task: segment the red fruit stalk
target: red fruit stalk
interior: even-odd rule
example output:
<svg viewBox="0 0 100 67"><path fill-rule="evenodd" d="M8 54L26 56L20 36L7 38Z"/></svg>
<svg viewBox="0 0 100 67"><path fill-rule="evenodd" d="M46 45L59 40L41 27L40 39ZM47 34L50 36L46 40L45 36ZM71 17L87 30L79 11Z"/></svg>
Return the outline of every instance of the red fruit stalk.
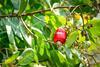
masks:
<svg viewBox="0 0 100 67"><path fill-rule="evenodd" d="M65 29L61 28L58 28L55 33L54 36L53 41L54 39L54 43L60 42L62 45L65 43L67 37L67 33L66 33Z"/></svg>

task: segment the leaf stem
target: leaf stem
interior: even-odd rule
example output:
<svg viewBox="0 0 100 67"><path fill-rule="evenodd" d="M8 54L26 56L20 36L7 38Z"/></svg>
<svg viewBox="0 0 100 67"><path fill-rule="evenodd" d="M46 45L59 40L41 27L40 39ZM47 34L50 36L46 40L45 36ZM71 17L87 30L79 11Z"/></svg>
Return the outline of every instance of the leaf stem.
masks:
<svg viewBox="0 0 100 67"><path fill-rule="evenodd" d="M23 24L28 31L32 34L33 34L32 31L31 31L23 20L22 17L20 19Z"/></svg>
<svg viewBox="0 0 100 67"><path fill-rule="evenodd" d="M21 16L20 18L19 18L25 27L29 32L29 33L35 37L36 37L34 34L28 27L22 18Z"/></svg>

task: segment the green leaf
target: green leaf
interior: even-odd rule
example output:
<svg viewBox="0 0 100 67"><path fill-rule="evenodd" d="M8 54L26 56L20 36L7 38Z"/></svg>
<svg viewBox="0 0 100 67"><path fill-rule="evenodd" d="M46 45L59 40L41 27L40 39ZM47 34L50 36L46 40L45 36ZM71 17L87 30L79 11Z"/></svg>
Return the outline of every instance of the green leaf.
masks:
<svg viewBox="0 0 100 67"><path fill-rule="evenodd" d="M21 26L22 28L21 22L20 24L18 18L14 17L16 18L9 18L11 22L12 23L10 23L14 32L14 34L21 38L23 41L23 38L20 30L22 29Z"/></svg>
<svg viewBox="0 0 100 67"><path fill-rule="evenodd" d="M66 43L66 47L71 47L71 46L76 40L78 36L78 31L73 31L75 32L70 33L67 39Z"/></svg>
<svg viewBox="0 0 100 67"><path fill-rule="evenodd" d="M26 42L29 46L33 46L31 45L32 43L32 36L30 35L28 35L27 30L24 26L22 22L23 21L19 21L20 23L20 27L19 28L22 35ZM24 20L23 22L25 23Z"/></svg>
<svg viewBox="0 0 100 67"><path fill-rule="evenodd" d="M49 27L48 26L44 26L43 29L44 36L48 39L51 33L51 31Z"/></svg>
<svg viewBox="0 0 100 67"><path fill-rule="evenodd" d="M45 38L42 31L37 28L33 27L32 28L33 31L37 37L39 49L39 54L42 56L44 53L45 41L44 43Z"/></svg>
<svg viewBox="0 0 100 67"><path fill-rule="evenodd" d="M66 54L68 58L72 59L72 53L70 48L66 48L65 51L66 49Z"/></svg>
<svg viewBox="0 0 100 67"><path fill-rule="evenodd" d="M43 15L33 15L35 16L31 17L31 21L29 22L32 22L32 26L36 28L41 29L46 25L45 20Z"/></svg>
<svg viewBox="0 0 100 67"><path fill-rule="evenodd" d="M58 18L59 17L52 15L54 16L50 16L50 22L48 23L52 24L53 27L51 28L55 27L53 28L56 29L62 25Z"/></svg>
<svg viewBox="0 0 100 67"><path fill-rule="evenodd" d="M43 35L42 31L37 28L33 27L30 28L35 32L35 34L39 35Z"/></svg>
<svg viewBox="0 0 100 67"><path fill-rule="evenodd" d="M41 41L44 40L45 40L45 38L42 31L39 29L35 27L31 27L31 28L37 37L37 39L39 40L38 43L40 41L39 45L40 43L41 45Z"/></svg>
<svg viewBox="0 0 100 67"><path fill-rule="evenodd" d="M89 22L94 26L90 29L90 32L92 32L92 35L95 36L100 36L100 19L94 19Z"/></svg>
<svg viewBox="0 0 100 67"><path fill-rule="evenodd" d="M51 10L55 13L53 14L60 15L60 9L53 9ZM53 6L53 8L58 7L61 5L58 3L54 3Z"/></svg>
<svg viewBox="0 0 100 67"><path fill-rule="evenodd" d="M27 5L27 0L21 0L21 2L18 14L19 15L23 13L23 10L24 12Z"/></svg>
<svg viewBox="0 0 100 67"><path fill-rule="evenodd" d="M19 51L15 52L12 56L7 59L6 59L4 63L7 64L11 63L12 62L18 57L19 53Z"/></svg>
<svg viewBox="0 0 100 67"><path fill-rule="evenodd" d="M95 40L95 39L91 31L89 30L87 30L89 34L87 35L89 35L89 39L93 42L96 43Z"/></svg>
<svg viewBox="0 0 100 67"><path fill-rule="evenodd" d="M74 5L80 5L84 4L87 5L91 5L92 1L91 3L91 0L69 0L70 3Z"/></svg>
<svg viewBox="0 0 100 67"><path fill-rule="evenodd" d="M50 8L51 8L51 6L50 1L52 0L46 0L46 1Z"/></svg>
<svg viewBox="0 0 100 67"><path fill-rule="evenodd" d="M74 64L79 64L80 62L79 58L80 60L81 58L81 54L79 53L80 52L75 49L72 49L73 56L72 60Z"/></svg>
<svg viewBox="0 0 100 67"><path fill-rule="evenodd" d="M100 20L98 19L92 19L90 22L91 25L92 23L93 27L89 29L87 29L87 30L89 34L89 37L92 42L96 43L96 37L100 36Z"/></svg>
<svg viewBox="0 0 100 67"><path fill-rule="evenodd" d="M13 4L14 8L18 10L20 6L21 2L21 0L11 0L12 4Z"/></svg>
<svg viewBox="0 0 100 67"><path fill-rule="evenodd" d="M56 20L55 21L54 16L49 17L51 18L49 23L53 26L54 29L57 29Z"/></svg>
<svg viewBox="0 0 100 67"><path fill-rule="evenodd" d="M52 61L52 64L56 64L53 66L57 67L57 66L61 67L61 64L57 55L57 51L56 50L52 50L51 52L50 50L50 54L52 58L51 57Z"/></svg>
<svg viewBox="0 0 100 67"><path fill-rule="evenodd" d="M46 53L49 58L50 60L51 58L50 53L48 49L46 47Z"/></svg>
<svg viewBox="0 0 100 67"><path fill-rule="evenodd" d="M26 48L22 54L18 57L18 64L21 65L25 65L29 64L33 61L34 57L34 50L31 48Z"/></svg>
<svg viewBox="0 0 100 67"><path fill-rule="evenodd" d="M13 32L11 24L13 22L9 19L11 18L7 18L2 20L4 22L7 32L8 38L10 42L11 45L9 45L13 48L12 49L17 51L17 47L15 41Z"/></svg>
<svg viewBox="0 0 100 67"><path fill-rule="evenodd" d="M34 61L38 63L38 58L36 49L34 47Z"/></svg>
<svg viewBox="0 0 100 67"><path fill-rule="evenodd" d="M54 16L54 19L56 19L55 22L57 27L60 27L62 25L60 21L59 20L58 16Z"/></svg>
<svg viewBox="0 0 100 67"><path fill-rule="evenodd" d="M45 44L43 40L42 39L40 46L39 45L40 48L39 53L42 57L44 53L44 48Z"/></svg>
<svg viewBox="0 0 100 67"><path fill-rule="evenodd" d="M63 63L66 61L66 56L59 51L58 50L57 54L59 58L59 60L62 64Z"/></svg>
<svg viewBox="0 0 100 67"><path fill-rule="evenodd" d="M6 28L9 40L11 43L11 44L15 44L14 36L13 33L12 29L10 25L6 25Z"/></svg>

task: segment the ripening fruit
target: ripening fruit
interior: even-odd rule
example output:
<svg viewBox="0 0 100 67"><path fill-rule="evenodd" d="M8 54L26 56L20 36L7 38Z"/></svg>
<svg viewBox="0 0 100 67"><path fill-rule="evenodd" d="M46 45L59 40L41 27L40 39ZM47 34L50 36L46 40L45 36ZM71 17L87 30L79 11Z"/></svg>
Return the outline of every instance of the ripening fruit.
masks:
<svg viewBox="0 0 100 67"><path fill-rule="evenodd" d="M54 43L60 42L62 45L65 43L67 37L67 33L66 33L65 29L61 28L58 28L55 33L54 36L53 41L54 39Z"/></svg>

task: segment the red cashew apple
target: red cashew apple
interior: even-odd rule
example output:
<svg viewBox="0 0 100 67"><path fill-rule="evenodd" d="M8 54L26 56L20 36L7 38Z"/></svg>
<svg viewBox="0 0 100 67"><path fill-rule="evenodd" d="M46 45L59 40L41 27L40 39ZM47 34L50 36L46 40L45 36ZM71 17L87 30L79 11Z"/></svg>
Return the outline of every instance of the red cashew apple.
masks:
<svg viewBox="0 0 100 67"><path fill-rule="evenodd" d="M62 44L57 46L59 46L63 45L65 43L67 36L67 34L64 28L58 28L54 34L54 39L53 37L54 43L59 43Z"/></svg>

